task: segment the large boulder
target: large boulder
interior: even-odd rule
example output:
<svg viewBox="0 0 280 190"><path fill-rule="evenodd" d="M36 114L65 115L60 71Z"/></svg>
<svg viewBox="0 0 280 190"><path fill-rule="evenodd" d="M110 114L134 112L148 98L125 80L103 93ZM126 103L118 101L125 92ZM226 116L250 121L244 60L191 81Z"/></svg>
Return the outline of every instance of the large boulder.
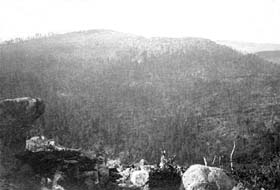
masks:
<svg viewBox="0 0 280 190"><path fill-rule="evenodd" d="M134 171L131 173L130 180L134 186L138 187L142 187L145 186L145 183L146 185L149 179L149 175L148 171L142 170L136 170L138 171Z"/></svg>
<svg viewBox="0 0 280 190"><path fill-rule="evenodd" d="M185 189L186 190L232 190L236 183L235 180L228 176L222 169L214 167L210 167L202 165L192 165L187 169L183 175L182 180L183 185Z"/></svg>
<svg viewBox="0 0 280 190"><path fill-rule="evenodd" d="M8 172L12 168L15 163L14 154L21 151L25 149L25 141L26 135L32 125L32 123L44 113L45 106L42 100L38 98L22 97L24 98L8 99L0 100L0 176Z"/></svg>
<svg viewBox="0 0 280 190"><path fill-rule="evenodd" d="M22 97L24 98L8 99L0 100L0 129L1 129L6 126L10 126L27 125L31 124L39 117L44 113L45 106L42 100L38 98Z"/></svg>

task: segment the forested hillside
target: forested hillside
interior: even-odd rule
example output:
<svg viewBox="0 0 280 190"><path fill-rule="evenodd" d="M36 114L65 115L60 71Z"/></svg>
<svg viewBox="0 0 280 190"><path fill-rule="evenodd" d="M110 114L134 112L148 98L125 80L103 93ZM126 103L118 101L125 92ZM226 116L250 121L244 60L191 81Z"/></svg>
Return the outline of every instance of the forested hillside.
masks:
<svg viewBox="0 0 280 190"><path fill-rule="evenodd" d="M263 159L277 153L280 147L280 111L279 107L280 95L280 66L266 61L255 55L244 55L230 48L206 39L188 38L147 38L104 30L93 30L95 31L78 32L4 44L0 45L0 99L27 96L42 98L46 103L46 113L37 123L30 135L43 134L49 138L53 138L60 144L75 148L82 147L87 150L106 153L109 158L119 157L124 161L130 162L144 158L151 162L157 162L160 155L160 149L166 149L169 154L176 154L178 162L182 164L203 163L203 156L210 161L216 156L224 156L224 161L228 161L234 140L236 143L235 162L250 162L248 155L253 159Z"/></svg>

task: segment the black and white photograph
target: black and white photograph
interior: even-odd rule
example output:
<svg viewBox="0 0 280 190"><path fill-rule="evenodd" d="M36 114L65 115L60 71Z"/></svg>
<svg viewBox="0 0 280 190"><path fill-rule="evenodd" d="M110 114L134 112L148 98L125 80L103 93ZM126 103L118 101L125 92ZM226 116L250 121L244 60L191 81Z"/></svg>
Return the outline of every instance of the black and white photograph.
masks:
<svg viewBox="0 0 280 190"><path fill-rule="evenodd" d="M280 190L280 0L0 0L0 190Z"/></svg>

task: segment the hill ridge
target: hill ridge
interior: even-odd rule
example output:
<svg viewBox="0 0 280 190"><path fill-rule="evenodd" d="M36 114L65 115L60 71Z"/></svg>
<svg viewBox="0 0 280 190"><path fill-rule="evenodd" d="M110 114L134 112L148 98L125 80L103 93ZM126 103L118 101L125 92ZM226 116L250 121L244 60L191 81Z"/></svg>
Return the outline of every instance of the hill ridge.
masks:
<svg viewBox="0 0 280 190"><path fill-rule="evenodd" d="M24 96L40 97L46 101L46 113L43 119L38 122L37 130L31 132L35 134L42 133L49 138L53 138L59 143L96 151L105 151L113 157L123 157L128 161L144 158L151 161L159 157L158 149L165 148L170 152L178 155L178 162L199 163L205 155L209 157L220 154L228 154L232 147L232 141L239 137L245 144L237 145L246 151L239 154L261 152L265 154L276 150L276 146L270 149L255 136L260 136L269 131L276 131L274 123L280 110L277 102L280 95L280 74L280 66L269 62L253 54L245 55L228 47L207 39L193 38L147 38L106 31L85 32L64 34L4 45L0 45L0 90L0 98L10 98ZM257 149L263 147L262 151Z"/></svg>

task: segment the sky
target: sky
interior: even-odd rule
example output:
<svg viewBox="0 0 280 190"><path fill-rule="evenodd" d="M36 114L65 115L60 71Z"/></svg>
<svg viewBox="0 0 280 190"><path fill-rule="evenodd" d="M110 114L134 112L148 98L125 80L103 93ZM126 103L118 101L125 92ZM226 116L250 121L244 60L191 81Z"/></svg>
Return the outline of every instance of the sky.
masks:
<svg viewBox="0 0 280 190"><path fill-rule="evenodd" d="M110 29L122 32L131 33L149 37L155 36L178 37L199 37L218 40L243 41L261 43L280 43L280 0L0 0L0 39L5 40L18 37L24 38L39 33L62 33L85 30L96 29Z"/></svg>

